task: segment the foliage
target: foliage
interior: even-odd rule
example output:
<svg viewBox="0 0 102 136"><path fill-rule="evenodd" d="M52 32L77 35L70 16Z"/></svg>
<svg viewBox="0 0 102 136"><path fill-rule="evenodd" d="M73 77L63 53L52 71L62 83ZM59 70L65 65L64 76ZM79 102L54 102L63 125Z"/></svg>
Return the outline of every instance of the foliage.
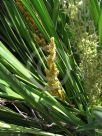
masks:
<svg viewBox="0 0 102 136"><path fill-rule="evenodd" d="M79 135L96 136L102 135L102 112L101 103L102 96L101 92L102 88L102 61L101 63L102 55L102 30L101 26L102 22L102 7L98 0L73 0L71 1L57 0L2 0L0 4L0 45L0 135L27 135L60 136L62 135L75 136Z"/></svg>

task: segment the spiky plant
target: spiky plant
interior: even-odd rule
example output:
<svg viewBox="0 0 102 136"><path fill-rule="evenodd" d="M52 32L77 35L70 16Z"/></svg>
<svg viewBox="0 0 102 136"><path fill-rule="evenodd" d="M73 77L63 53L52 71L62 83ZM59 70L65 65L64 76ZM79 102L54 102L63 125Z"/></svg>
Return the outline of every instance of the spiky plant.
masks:
<svg viewBox="0 0 102 136"><path fill-rule="evenodd" d="M101 26L102 20L102 8L98 0L71 0L73 1L62 0L1 0L0 5L0 71L0 135L8 136L9 135L28 135L59 136L63 135L72 136L95 136L102 135L102 112L101 103L102 96L101 92L102 88L102 65L101 61L102 57L102 30Z"/></svg>

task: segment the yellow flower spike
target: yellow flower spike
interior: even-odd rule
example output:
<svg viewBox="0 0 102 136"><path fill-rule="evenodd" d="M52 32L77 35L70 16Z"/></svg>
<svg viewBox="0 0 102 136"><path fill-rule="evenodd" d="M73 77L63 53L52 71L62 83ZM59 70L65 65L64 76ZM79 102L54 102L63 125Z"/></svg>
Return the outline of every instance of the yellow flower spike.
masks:
<svg viewBox="0 0 102 136"><path fill-rule="evenodd" d="M48 48L48 52L49 54L47 59L47 63L48 69L46 69L45 73L46 71L46 78L48 83L49 89L49 91L52 95L57 96L62 100L65 100L65 93L62 87L61 86L60 80L59 82L57 75L58 77L59 71L57 68L56 63L55 65L56 55L56 48L54 40L54 38L53 36L50 40L50 45L49 43L47 50Z"/></svg>

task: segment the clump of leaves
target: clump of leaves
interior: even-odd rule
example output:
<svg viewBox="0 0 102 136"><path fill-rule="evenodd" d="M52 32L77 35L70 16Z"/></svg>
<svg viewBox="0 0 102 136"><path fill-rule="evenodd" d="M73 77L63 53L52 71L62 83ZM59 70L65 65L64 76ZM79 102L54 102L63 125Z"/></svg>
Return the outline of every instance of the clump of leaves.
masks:
<svg viewBox="0 0 102 136"><path fill-rule="evenodd" d="M101 43L102 39L101 24L101 9L97 0L84 1L84 0L73 1L47 0L45 1L41 0L37 1L31 0L2 0L0 5L1 9L0 20L1 23L0 28L0 77L0 99L1 97L0 106L0 134L7 135L9 134L14 135L29 135L33 134L38 135L58 136L63 135L73 136L76 135L81 135L93 136L101 134L102 127L100 122L102 114L102 109L96 106L101 104L101 91L102 87L100 74L102 73L101 68ZM53 46L51 46L50 37L54 37L53 41ZM65 92L62 99L62 91ZM54 89L57 91L57 95L55 94ZM50 83L52 78L54 83ZM46 68L49 72L45 73ZM49 58L52 59L49 64ZM92 23L91 27L88 26ZM50 73L50 76L46 75ZM99 45L97 49L97 44Z"/></svg>

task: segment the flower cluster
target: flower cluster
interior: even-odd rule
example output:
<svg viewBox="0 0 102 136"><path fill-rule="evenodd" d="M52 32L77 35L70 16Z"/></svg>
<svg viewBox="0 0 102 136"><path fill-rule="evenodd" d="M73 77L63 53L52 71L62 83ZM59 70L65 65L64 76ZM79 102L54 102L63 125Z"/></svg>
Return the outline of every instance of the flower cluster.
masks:
<svg viewBox="0 0 102 136"><path fill-rule="evenodd" d="M96 103L94 104L98 103L95 101L98 100L99 97L101 93L102 85L101 86L102 79L101 74L102 76L102 69L101 71L102 65L101 63L100 65L100 62L99 55L102 59L102 55L101 54L97 52L98 38L96 34L89 35L88 33L85 33L80 40L78 45L80 53L81 63L80 62L80 67L84 82L84 86L87 94L89 97L91 103Z"/></svg>
<svg viewBox="0 0 102 136"><path fill-rule="evenodd" d="M70 16L69 30L73 33L74 37L71 42L73 48L76 48L76 52L75 53L79 55L80 59L79 61L80 63L79 65L84 83L84 87L87 94L91 103L97 104L97 102L99 99L102 92L102 60L102 52L98 52L97 49L98 41L98 37L96 33L95 32L95 27L93 21L94 20L91 20L87 6L84 6L88 4L88 1L77 1L76 4L71 3L69 6L69 18Z"/></svg>
<svg viewBox="0 0 102 136"><path fill-rule="evenodd" d="M15 0L15 2L22 14L25 18L27 22L27 23L29 26L33 34L34 38L39 45L41 46L45 46L46 44L46 42L43 36L36 25L33 18L32 17L26 9L22 3L21 0Z"/></svg>
<svg viewBox="0 0 102 136"><path fill-rule="evenodd" d="M58 77L59 72L55 63L56 57L56 47L54 42L54 38L53 37L49 40L51 40L49 45L47 47L49 48L47 50L49 54L47 59L47 63L48 69L46 69L46 77L48 84L49 90L52 95L57 96L62 100L66 99L65 98L64 90L62 89L60 81L59 82L57 75Z"/></svg>
<svg viewBox="0 0 102 136"><path fill-rule="evenodd" d="M70 19L75 20L77 20L78 14L78 7L77 6L73 4L69 4L69 9L68 7L69 15Z"/></svg>

